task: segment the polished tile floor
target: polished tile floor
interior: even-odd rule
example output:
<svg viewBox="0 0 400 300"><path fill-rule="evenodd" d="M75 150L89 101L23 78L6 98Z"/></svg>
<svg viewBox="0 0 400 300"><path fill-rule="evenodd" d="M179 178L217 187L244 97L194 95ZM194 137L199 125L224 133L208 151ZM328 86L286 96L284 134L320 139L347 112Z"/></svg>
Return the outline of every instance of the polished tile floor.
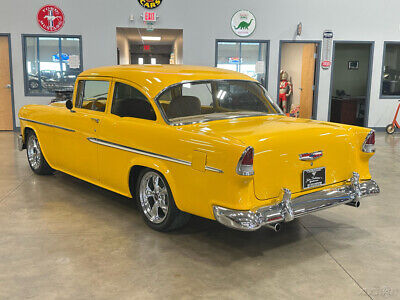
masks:
<svg viewBox="0 0 400 300"><path fill-rule="evenodd" d="M155 298L172 299L208 298L311 299L400 299L400 134L389 136L383 133L377 134L377 153L371 162L372 176L379 182L382 192L378 197L365 199L359 209L347 206L342 206L301 218L285 225L279 234L264 228L252 234L231 230L207 220L194 218L184 230L166 234L155 232L144 225L137 210L130 200L61 173L50 176L33 176L26 160L26 153L15 150L16 134L3 131L0 135L0 299L151 299Z"/></svg>

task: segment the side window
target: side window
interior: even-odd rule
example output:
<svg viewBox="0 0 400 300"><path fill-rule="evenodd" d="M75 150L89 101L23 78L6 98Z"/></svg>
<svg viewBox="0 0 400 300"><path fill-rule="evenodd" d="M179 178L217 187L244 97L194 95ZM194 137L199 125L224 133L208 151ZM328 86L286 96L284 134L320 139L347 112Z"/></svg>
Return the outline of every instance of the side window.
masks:
<svg viewBox="0 0 400 300"><path fill-rule="evenodd" d="M135 88L129 85L119 82L115 82L114 92L111 113L118 116L123 117L130 117L151 120L156 120L156 116L154 111L151 105L143 94Z"/></svg>
<svg viewBox="0 0 400 300"><path fill-rule="evenodd" d="M108 81L86 80L80 80L78 84L76 100L75 107L85 109L99 111L104 112L105 110L108 92L110 83Z"/></svg>

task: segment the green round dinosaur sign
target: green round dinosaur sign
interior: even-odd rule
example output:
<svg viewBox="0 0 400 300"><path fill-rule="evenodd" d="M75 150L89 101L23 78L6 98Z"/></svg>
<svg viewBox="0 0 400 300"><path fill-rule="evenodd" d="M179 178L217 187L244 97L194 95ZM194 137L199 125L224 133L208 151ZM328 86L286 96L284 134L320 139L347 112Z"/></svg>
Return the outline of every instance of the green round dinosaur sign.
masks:
<svg viewBox="0 0 400 300"><path fill-rule="evenodd" d="M249 36L254 32L256 25L256 21L254 16L250 11L244 10L240 10L234 14L231 20L231 27L234 33L239 36L241 37L245 37Z"/></svg>

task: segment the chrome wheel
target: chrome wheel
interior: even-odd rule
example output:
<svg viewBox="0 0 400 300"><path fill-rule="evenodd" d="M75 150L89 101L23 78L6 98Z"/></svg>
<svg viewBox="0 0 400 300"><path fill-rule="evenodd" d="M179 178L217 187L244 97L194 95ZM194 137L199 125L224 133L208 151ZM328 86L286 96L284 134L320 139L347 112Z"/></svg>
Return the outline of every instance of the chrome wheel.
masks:
<svg viewBox="0 0 400 300"><path fill-rule="evenodd" d="M41 152L40 148L39 143L36 136L33 134L29 136L29 137L27 145L27 154L30 166L35 170L36 170L40 167L41 163Z"/></svg>
<svg viewBox="0 0 400 300"><path fill-rule="evenodd" d="M162 223L166 219L168 212L169 197L168 190L166 184L163 179L158 173L150 171L145 174L141 179L140 183L139 190L140 203L143 211L148 220L156 224Z"/></svg>

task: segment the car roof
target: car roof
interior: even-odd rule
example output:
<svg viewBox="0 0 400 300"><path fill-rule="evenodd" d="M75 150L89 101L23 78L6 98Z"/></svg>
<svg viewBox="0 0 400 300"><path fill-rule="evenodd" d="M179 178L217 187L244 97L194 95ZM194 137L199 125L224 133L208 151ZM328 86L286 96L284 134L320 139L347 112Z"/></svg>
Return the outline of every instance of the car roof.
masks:
<svg viewBox="0 0 400 300"><path fill-rule="evenodd" d="M96 77L112 77L127 80L136 83L146 90L151 98L154 98L157 94L170 85L186 81L207 80L225 79L230 80L248 80L255 81L254 79L241 73L228 70L211 67L201 66L179 65L119 65L117 66L108 66L89 69L81 73L79 77L85 76Z"/></svg>

